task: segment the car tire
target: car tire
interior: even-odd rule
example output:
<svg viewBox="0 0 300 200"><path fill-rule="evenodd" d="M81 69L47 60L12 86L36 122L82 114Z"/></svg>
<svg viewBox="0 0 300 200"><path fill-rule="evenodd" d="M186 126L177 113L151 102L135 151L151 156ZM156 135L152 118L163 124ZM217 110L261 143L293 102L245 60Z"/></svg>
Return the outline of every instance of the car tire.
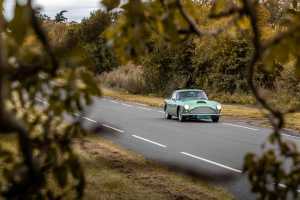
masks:
<svg viewBox="0 0 300 200"><path fill-rule="evenodd" d="M185 120L185 118L182 114L182 109L181 106L178 110L178 115L177 113L178 119L180 122L184 122Z"/></svg>
<svg viewBox="0 0 300 200"><path fill-rule="evenodd" d="M215 123L219 122L220 117L218 116L213 116L211 117L213 122Z"/></svg>
<svg viewBox="0 0 300 200"><path fill-rule="evenodd" d="M167 111L167 107L166 105L164 110L165 112L165 119L171 119L172 118L172 114L171 116Z"/></svg>

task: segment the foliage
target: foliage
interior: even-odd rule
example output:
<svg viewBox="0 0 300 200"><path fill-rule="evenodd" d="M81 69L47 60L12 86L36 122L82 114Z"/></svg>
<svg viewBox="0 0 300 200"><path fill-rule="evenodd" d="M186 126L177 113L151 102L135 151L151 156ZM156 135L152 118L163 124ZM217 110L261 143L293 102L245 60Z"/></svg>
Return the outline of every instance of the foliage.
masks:
<svg viewBox="0 0 300 200"><path fill-rule="evenodd" d="M68 35L70 37L76 37L80 44L87 52L87 54L95 67L97 73L99 74L103 72L108 71L118 66L118 62L113 50L107 43L107 40L101 34L111 25L114 18L116 14L108 13L99 10L91 13L91 14L88 18L84 18L81 23L77 25L74 29L70 29Z"/></svg>
<svg viewBox="0 0 300 200"><path fill-rule="evenodd" d="M192 87L194 83L191 76L194 74L194 70L192 61L194 54L195 49L193 40L191 39L184 42L182 46L176 45L171 45L163 41L158 41L154 46L152 51L147 55L143 57L144 75L145 82L147 83L145 90L150 93L157 93L162 95L169 94L173 89L187 87Z"/></svg>
<svg viewBox="0 0 300 200"><path fill-rule="evenodd" d="M115 88L125 90L133 94L142 94L147 92L146 90L147 86L143 77L144 72L141 66L137 66L130 64L128 64L120 67L113 71L104 73L100 76L100 81L106 86L111 88Z"/></svg>
<svg viewBox="0 0 300 200"><path fill-rule="evenodd" d="M37 17L41 22L46 21L50 21L51 19L47 14L43 13L42 13L40 9L37 9L36 11L36 15Z"/></svg>
<svg viewBox="0 0 300 200"><path fill-rule="evenodd" d="M198 39L192 38L183 42L179 45L171 45L163 41L157 40L153 46L152 51L143 57L143 61L144 71L143 75L146 83L144 92L165 95L169 94L172 90L180 88L189 88L196 87L205 89L210 93L220 93L224 94L228 93L232 94L237 93L245 94L250 92L247 83L247 64L250 60L253 49L252 49L250 40L245 37L237 36L233 37L227 34L223 34L216 38L207 37ZM256 76L257 83L263 88L274 88L275 81L280 77L280 72L281 68L273 72L267 72L259 68L259 72Z"/></svg>
<svg viewBox="0 0 300 200"><path fill-rule="evenodd" d="M0 54L0 126L1 134L18 134L18 145L17 152L13 152L0 146L0 158L2 179L0 179L0 188L1 196L8 199L48 199L79 198L83 197L85 181L84 173L78 160L71 147L71 138L80 136L83 131L80 127L80 118L75 118L68 123L64 122L66 114L72 117L74 113L80 113L83 107L91 102L91 95L100 95L100 91L97 85L92 72L86 66L87 60L83 49L76 43L72 43L68 40L50 44L37 16L31 5L31 0L22 5L16 0L14 18L10 21L6 21L1 11L0 18L1 23ZM37 104L37 100L44 102L42 106ZM0 6L3 7L3 1L0 1Z"/></svg>
<svg viewBox="0 0 300 200"><path fill-rule="evenodd" d="M60 12L56 14L55 18L55 22L57 22L58 23L67 21L67 18L63 15L67 12L69 12L67 10L64 10L60 11Z"/></svg>

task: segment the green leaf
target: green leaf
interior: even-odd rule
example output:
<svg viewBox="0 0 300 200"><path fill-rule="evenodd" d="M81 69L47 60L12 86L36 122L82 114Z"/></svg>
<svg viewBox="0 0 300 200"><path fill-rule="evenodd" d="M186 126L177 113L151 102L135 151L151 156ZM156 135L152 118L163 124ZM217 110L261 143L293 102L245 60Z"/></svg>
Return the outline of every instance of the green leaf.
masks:
<svg viewBox="0 0 300 200"><path fill-rule="evenodd" d="M105 6L108 11L113 10L113 9L118 7L120 4L120 0L102 0L102 1L101 3Z"/></svg>

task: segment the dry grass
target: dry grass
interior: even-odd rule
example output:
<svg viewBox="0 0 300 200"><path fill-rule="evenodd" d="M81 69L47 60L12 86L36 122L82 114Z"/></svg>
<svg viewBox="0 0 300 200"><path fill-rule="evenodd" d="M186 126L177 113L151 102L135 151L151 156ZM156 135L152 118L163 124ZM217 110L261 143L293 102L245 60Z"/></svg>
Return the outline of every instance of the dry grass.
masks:
<svg viewBox="0 0 300 200"><path fill-rule="evenodd" d="M107 73L103 73L99 79L102 83L102 84L112 88L122 89L131 92L129 93L138 94L143 93L146 87L145 82L143 78L143 70L141 66L136 66L132 64L127 64L129 65L125 65L118 68L113 71Z"/></svg>
<svg viewBox="0 0 300 200"><path fill-rule="evenodd" d="M121 100L128 101L130 101L145 104L152 106L158 107L162 107L163 105L163 98L159 97L149 96L140 95L136 95L124 92L113 90L106 88L102 88L103 95L106 96Z"/></svg>
<svg viewBox="0 0 300 200"><path fill-rule="evenodd" d="M222 188L211 186L195 178L174 172L153 162L146 160L140 155L134 153L123 149L107 140L103 139L97 135L92 134L80 139L75 139L73 146L85 170L86 180L85 199L113 200L117 199L128 200L141 199L158 200L162 199L167 200L179 199L210 200L228 200L234 198ZM17 149L16 142L16 138L12 136L0 136L0 144L4 149L8 149L14 151ZM0 180L4 177L0 176Z"/></svg>
<svg viewBox="0 0 300 200"><path fill-rule="evenodd" d="M208 199L225 199L234 199L221 188L213 187L193 178L173 172L152 162L146 160L141 156L123 149L97 136L90 136L82 141L74 143L81 160L86 168L86 178L87 182L86 195L86 199L141 199L157 200L160 199Z"/></svg>
<svg viewBox="0 0 300 200"><path fill-rule="evenodd" d="M224 104L223 107L222 115L226 117L242 119L251 122L265 126L269 126L268 121L264 114L263 110L259 109L258 107L252 106L233 104ZM156 97L139 95L135 95L106 88L102 88L103 94L102 95L121 100L136 102L146 104L151 106L160 107L164 106L164 99L160 97ZM286 116L286 128L293 129L299 131L300 129L300 113L291 114Z"/></svg>

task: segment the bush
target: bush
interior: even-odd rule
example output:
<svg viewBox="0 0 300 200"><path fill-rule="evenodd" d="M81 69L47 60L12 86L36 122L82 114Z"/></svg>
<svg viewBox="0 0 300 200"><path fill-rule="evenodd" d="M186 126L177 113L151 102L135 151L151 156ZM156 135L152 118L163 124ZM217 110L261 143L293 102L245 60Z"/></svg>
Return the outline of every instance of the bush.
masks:
<svg viewBox="0 0 300 200"><path fill-rule="evenodd" d="M146 92L145 87L146 89L146 84L143 78L143 70L141 66L136 66L132 64L128 64L120 67L117 69L111 72L107 73L107 72L102 74L100 78L101 81L103 85L112 88L120 89L124 90L133 94L145 94Z"/></svg>

